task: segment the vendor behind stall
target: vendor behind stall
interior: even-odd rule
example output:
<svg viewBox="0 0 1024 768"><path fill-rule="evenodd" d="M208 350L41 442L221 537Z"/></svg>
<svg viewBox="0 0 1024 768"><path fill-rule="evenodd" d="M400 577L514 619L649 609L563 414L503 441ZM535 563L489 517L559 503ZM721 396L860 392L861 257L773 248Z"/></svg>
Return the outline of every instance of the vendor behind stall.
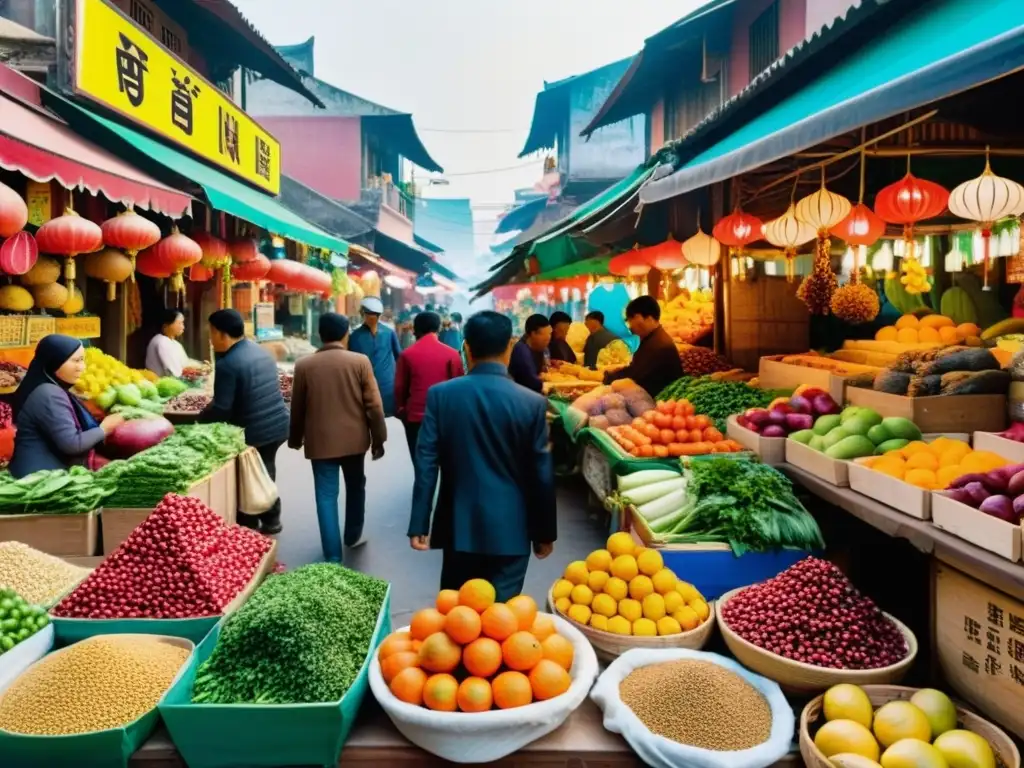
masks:
<svg viewBox="0 0 1024 768"><path fill-rule="evenodd" d="M587 368L596 369L598 357L600 352L619 337L605 327L605 317L603 312L597 311L592 311L586 315L585 324L590 333L584 345L584 360L583 365Z"/></svg>
<svg viewBox="0 0 1024 768"><path fill-rule="evenodd" d="M534 314L527 318L525 325L525 333L514 346L508 368L509 375L518 384L539 393L544 389L539 375L546 369L546 355L551 339L551 326L548 318L540 314Z"/></svg>
<svg viewBox="0 0 1024 768"><path fill-rule="evenodd" d="M667 386L683 376L683 371L678 351L673 340L660 324L660 306L654 298L649 296L639 296L627 305L625 314L628 328L642 340L629 366L613 373L606 373L604 380L606 384L619 379L631 379L655 398Z"/></svg>
<svg viewBox="0 0 1024 768"><path fill-rule="evenodd" d="M67 469L73 465L91 466L95 449L125 419L119 415L109 415L99 425L70 390L86 370L84 348L79 340L65 335L51 334L40 340L29 368L15 394L13 408L17 430L13 455L9 468L13 477L20 478L43 469Z"/></svg>
<svg viewBox="0 0 1024 768"><path fill-rule="evenodd" d="M577 361L576 355L566 339L572 322L571 316L564 312L557 311L550 316L552 334L548 349L551 360L572 363Z"/></svg>
<svg viewBox="0 0 1024 768"><path fill-rule="evenodd" d="M178 338L182 336L185 330L184 314L179 310L171 308L162 311L160 319L160 332L153 337L148 344L145 363L146 368L160 377L168 376L180 377L184 369L189 363L188 355Z"/></svg>

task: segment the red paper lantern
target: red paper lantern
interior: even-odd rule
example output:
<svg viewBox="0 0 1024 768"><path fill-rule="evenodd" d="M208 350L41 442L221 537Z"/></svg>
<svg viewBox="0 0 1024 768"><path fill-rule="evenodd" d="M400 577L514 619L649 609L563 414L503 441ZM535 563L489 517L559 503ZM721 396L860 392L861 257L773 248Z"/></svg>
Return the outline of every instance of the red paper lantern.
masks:
<svg viewBox="0 0 1024 768"><path fill-rule="evenodd" d="M0 183L0 237L8 238L22 230L28 220L28 213L27 204L17 192L5 184Z"/></svg>
<svg viewBox="0 0 1024 768"><path fill-rule="evenodd" d="M270 259L259 253L255 259L241 263L234 264L231 268L232 279L239 282L249 282L264 279L269 271L271 264Z"/></svg>
<svg viewBox="0 0 1024 768"><path fill-rule="evenodd" d="M191 238L200 246L202 253L201 265L211 271L224 267L232 261L227 242L205 231L198 230L191 233Z"/></svg>
<svg viewBox="0 0 1024 768"><path fill-rule="evenodd" d="M237 238L231 240L228 244L228 250L231 256L233 263L238 264L249 262L255 260L260 254L258 243L254 238Z"/></svg>
<svg viewBox="0 0 1024 768"><path fill-rule="evenodd" d="M949 199L949 192L938 183L916 178L909 171L903 179L880 190L875 198L875 212L884 222L910 226L918 222L939 216L945 209Z"/></svg>
<svg viewBox="0 0 1024 768"><path fill-rule="evenodd" d="M70 208L66 208L64 214L43 224L36 233L36 239L40 252L66 256L65 277L68 282L73 282L76 276L74 257L83 253L90 253L100 250L103 246L103 234L100 226L89 220L82 217Z"/></svg>
<svg viewBox="0 0 1024 768"><path fill-rule="evenodd" d="M101 228L104 243L108 246L123 250L132 261L133 271L138 252L153 245L160 240L161 233L158 225L141 216L130 207L123 212L114 217L103 222Z"/></svg>
<svg viewBox="0 0 1024 768"><path fill-rule="evenodd" d="M270 267L265 275L265 279L270 282L289 288L296 287L296 282L300 279L301 265L294 261L287 259L279 259L270 261Z"/></svg>
<svg viewBox="0 0 1024 768"><path fill-rule="evenodd" d="M171 271L163 261L159 254L151 247L138 255L136 262L136 271L146 276L157 279L163 279L171 277Z"/></svg>
<svg viewBox="0 0 1024 768"><path fill-rule="evenodd" d="M763 222L757 217L738 210L722 218L714 227L712 233L713 237L725 246L732 248L742 248L751 243L763 238L762 231Z"/></svg>
<svg viewBox="0 0 1024 768"><path fill-rule="evenodd" d="M886 226L885 222L863 203L858 203L852 207L850 214L841 222L831 230L831 234L835 235L851 246L871 246L885 233Z"/></svg>
<svg viewBox="0 0 1024 768"><path fill-rule="evenodd" d="M192 282L206 282L212 279L214 275L214 270L207 267L200 263L192 266L189 270L189 280Z"/></svg>
<svg viewBox="0 0 1024 768"><path fill-rule="evenodd" d="M182 275L183 270L199 262L203 257L202 249L195 241L182 234L174 226L172 233L144 251L139 257L140 262L143 255L151 254L152 263L147 260L147 268L156 273L149 275L155 277L166 275L172 277L171 290L177 292L185 290Z"/></svg>
<svg viewBox="0 0 1024 768"><path fill-rule="evenodd" d="M20 231L7 239L0 248L0 271L10 275L18 275L25 274L36 264L38 257L38 248L35 238L28 232Z"/></svg>
<svg viewBox="0 0 1024 768"><path fill-rule="evenodd" d="M609 272L614 275L630 277L641 277L647 274L651 268L650 262L644 257L643 252L639 247L635 246L631 250L612 258L609 263Z"/></svg>
<svg viewBox="0 0 1024 768"><path fill-rule="evenodd" d="M667 240L657 245L641 249L640 253L651 266L663 272L669 272L684 268L689 262L683 254L681 244L670 234Z"/></svg>

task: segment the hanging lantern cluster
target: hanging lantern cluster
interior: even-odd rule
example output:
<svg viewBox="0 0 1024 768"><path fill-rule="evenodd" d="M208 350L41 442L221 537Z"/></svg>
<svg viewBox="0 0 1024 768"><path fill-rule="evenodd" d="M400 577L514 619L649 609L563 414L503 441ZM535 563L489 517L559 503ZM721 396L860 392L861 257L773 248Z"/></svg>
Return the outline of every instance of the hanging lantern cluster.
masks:
<svg viewBox="0 0 1024 768"><path fill-rule="evenodd" d="M840 287L833 294L830 305L833 315L849 324L861 324L875 319L880 311L880 298L874 289L859 282L861 264L866 257L866 249L880 239L885 232L886 224L864 203L866 158L862 149L860 169L860 187L858 203L852 206L848 215L829 231L849 244L854 255L848 284Z"/></svg>
<svg viewBox="0 0 1024 768"><path fill-rule="evenodd" d="M116 299L116 285L125 281L134 276L134 268L131 259L121 251L111 247L90 255L85 258L84 268L87 275L92 278L104 281L107 287L106 297L109 302Z"/></svg>
<svg viewBox="0 0 1024 768"><path fill-rule="evenodd" d="M70 206L65 209L64 214L48 221L39 228L36 234L36 240L39 250L45 253L59 255L66 257L64 273L67 282L71 284L76 278L75 257L80 254L96 252L103 247L103 233L100 226L80 216Z"/></svg>
<svg viewBox="0 0 1024 768"><path fill-rule="evenodd" d="M761 238L763 225L762 221L753 215L745 214L738 206L733 213L719 220L712 231L713 237L721 244L729 248L729 257L735 260L736 269L732 270L734 277L740 281L746 281L746 258L743 254L743 248Z"/></svg>
<svg viewBox="0 0 1024 768"><path fill-rule="evenodd" d="M161 234L159 226L136 213L133 208L128 207L125 211L112 218L105 221L100 225L104 244L109 247L118 248L124 251L129 258L134 275L135 261L139 252L153 245L160 240Z"/></svg>
<svg viewBox="0 0 1024 768"><path fill-rule="evenodd" d="M254 259L232 265L231 270L232 279L238 282L250 282L262 280L267 276L271 266L271 260L259 252Z"/></svg>
<svg viewBox="0 0 1024 768"><path fill-rule="evenodd" d="M803 245L815 239L817 233L814 227L802 221L796 216L795 204L791 203L784 214L777 218L768 222L763 225L764 237L769 243L784 250L786 262L786 277L789 282L793 282L795 278L795 268L794 261L797 249Z"/></svg>
<svg viewBox="0 0 1024 768"><path fill-rule="evenodd" d="M831 265L831 246L829 231L841 223L849 215L852 206L848 199L825 188L825 171L823 165L821 187L817 191L801 199L795 206L796 217L816 230L816 249L811 274L804 278L796 294L808 307L810 314L829 315L833 295L838 287L838 281Z"/></svg>
<svg viewBox="0 0 1024 768"><path fill-rule="evenodd" d="M614 275L630 278L641 278L647 275L652 268L650 263L643 255L639 245L635 244L633 248L612 258L609 262L609 272Z"/></svg>
<svg viewBox="0 0 1024 768"><path fill-rule="evenodd" d="M203 254L202 249L195 241L179 232L177 227L173 227L171 234L145 250L138 256L137 267L140 272L153 278L171 278L170 290L175 293L184 293L183 270L201 261Z"/></svg>
<svg viewBox="0 0 1024 768"><path fill-rule="evenodd" d="M270 282L288 288L294 284L301 270L301 266L296 262L289 259L278 259L276 260L270 260L270 265L263 278Z"/></svg>

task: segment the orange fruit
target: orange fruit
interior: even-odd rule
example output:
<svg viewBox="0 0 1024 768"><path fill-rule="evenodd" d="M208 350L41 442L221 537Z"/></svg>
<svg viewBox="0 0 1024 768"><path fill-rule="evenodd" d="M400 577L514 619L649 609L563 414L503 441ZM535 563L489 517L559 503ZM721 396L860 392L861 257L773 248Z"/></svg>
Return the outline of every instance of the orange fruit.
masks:
<svg viewBox="0 0 1024 768"><path fill-rule="evenodd" d="M397 674L408 667L419 665L419 655L411 651L401 651L393 654L384 659L381 663L381 669L382 675L386 683L390 684Z"/></svg>
<svg viewBox="0 0 1024 768"><path fill-rule="evenodd" d="M463 649L462 662L468 672L472 675L484 678L489 678L497 672L503 661L501 645L494 639L487 637L481 637L469 644Z"/></svg>
<svg viewBox="0 0 1024 768"><path fill-rule="evenodd" d="M503 642L502 649L503 659L506 666L515 671L527 671L533 668L543 657L541 644L532 633L520 631L512 635Z"/></svg>
<svg viewBox="0 0 1024 768"><path fill-rule="evenodd" d="M457 668L461 660L461 649L445 632L437 632L427 637L419 651L419 664L425 669L431 672L450 672Z"/></svg>
<svg viewBox="0 0 1024 768"><path fill-rule="evenodd" d="M538 614L530 631L540 642L556 632L555 625L553 620L550 615L544 614Z"/></svg>
<svg viewBox="0 0 1024 768"><path fill-rule="evenodd" d="M492 687L494 703L499 709L508 709L527 705L531 703L533 698L531 685L528 677L520 672L514 671L508 671L497 676L492 682Z"/></svg>
<svg viewBox="0 0 1024 768"><path fill-rule="evenodd" d="M503 641L519 629L519 621L517 616L508 605L498 603L488 607L481 616L483 634L498 641Z"/></svg>
<svg viewBox="0 0 1024 768"><path fill-rule="evenodd" d="M417 706L423 706L423 694L424 686L427 680L427 674L418 667L406 667L393 678L390 684L390 689L393 695L401 701Z"/></svg>
<svg viewBox="0 0 1024 768"><path fill-rule="evenodd" d="M457 693L457 705L460 710L468 713L489 711L493 703L493 695L490 683L486 680L479 677L468 677L460 684Z"/></svg>
<svg viewBox="0 0 1024 768"><path fill-rule="evenodd" d="M530 631L538 612L538 608L534 599L527 595L518 595L507 602L507 606L514 612L518 619L518 630Z"/></svg>
<svg viewBox="0 0 1024 768"><path fill-rule="evenodd" d="M451 609L459 605L459 592L456 590L446 589L439 592L436 601L436 609L441 613L447 615Z"/></svg>
<svg viewBox="0 0 1024 768"><path fill-rule="evenodd" d="M542 701L556 697L568 691L571 684L571 679L569 673L564 667L549 659L543 659L529 672L529 680L534 698Z"/></svg>
<svg viewBox="0 0 1024 768"><path fill-rule="evenodd" d="M553 634L541 641L542 653L543 658L556 662L567 671L571 669L574 657L574 648L571 641L558 634Z"/></svg>
<svg viewBox="0 0 1024 768"><path fill-rule="evenodd" d="M444 630L452 640L462 645L468 644L479 637L481 632L481 617L476 611L466 606L456 606L448 613L446 617Z"/></svg>
<svg viewBox="0 0 1024 768"><path fill-rule="evenodd" d="M409 632L413 640L424 640L432 634L443 631L445 623L445 616L434 608L427 608L419 611L413 615L410 625Z"/></svg>
<svg viewBox="0 0 1024 768"><path fill-rule="evenodd" d="M495 603L496 593L494 586L484 579L473 579L466 582L459 590L459 604L467 606L481 614L491 605Z"/></svg>
<svg viewBox="0 0 1024 768"><path fill-rule="evenodd" d="M411 646L412 644L411 650L412 650L418 653L422 645L423 640L413 640Z"/></svg>
<svg viewBox="0 0 1024 768"><path fill-rule="evenodd" d="M388 636L381 644L378 651L378 658L382 660L395 653L401 651L405 651L414 650L412 646L413 642L409 632L395 632Z"/></svg>
<svg viewBox="0 0 1024 768"><path fill-rule="evenodd" d="M423 688L423 703L427 708L438 711L453 712L457 710L457 698L459 685L455 678L449 674L435 674L427 679Z"/></svg>

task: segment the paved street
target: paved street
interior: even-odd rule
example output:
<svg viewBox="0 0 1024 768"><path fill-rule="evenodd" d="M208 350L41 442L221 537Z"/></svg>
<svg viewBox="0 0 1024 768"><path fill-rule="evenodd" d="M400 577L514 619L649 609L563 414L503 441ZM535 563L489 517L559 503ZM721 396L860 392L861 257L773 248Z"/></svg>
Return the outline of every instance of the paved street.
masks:
<svg viewBox="0 0 1024 768"><path fill-rule="evenodd" d="M367 524L368 544L351 554L346 564L392 582L392 612L395 626L404 625L415 610L434 603L440 575L441 557L439 552L420 553L412 550L405 535L413 482L412 465L400 424L396 420L388 419L389 437L386 456L379 462L367 462ZM544 561L531 560L525 590L541 604L545 601L548 588L569 561L582 558L602 544L607 535L604 512L596 508L588 508L586 490L581 480L559 480L559 538L554 553ZM322 558L314 503L311 468L301 453L283 447L277 457L278 482L282 496L284 532L279 536L278 559L291 567L318 561Z"/></svg>

